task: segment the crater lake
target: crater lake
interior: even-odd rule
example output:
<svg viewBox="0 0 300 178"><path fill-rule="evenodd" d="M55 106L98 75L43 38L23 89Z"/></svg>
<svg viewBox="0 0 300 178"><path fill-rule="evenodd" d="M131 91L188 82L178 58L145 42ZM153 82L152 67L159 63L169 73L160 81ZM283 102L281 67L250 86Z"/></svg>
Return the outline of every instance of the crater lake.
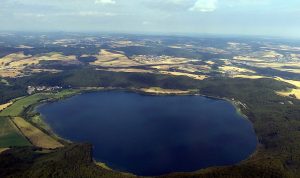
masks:
<svg viewBox="0 0 300 178"><path fill-rule="evenodd" d="M43 116L44 120L56 134L65 139L75 142L93 143L93 155L94 159L105 164L115 170L127 172L142 176L152 176L176 172L188 172L214 166L222 166L235 164L249 157L256 150L257 139L251 123L237 112L236 108L228 101L198 96L156 96L120 91L104 91L92 93L86 93L53 103L48 103L40 106L36 109Z"/></svg>

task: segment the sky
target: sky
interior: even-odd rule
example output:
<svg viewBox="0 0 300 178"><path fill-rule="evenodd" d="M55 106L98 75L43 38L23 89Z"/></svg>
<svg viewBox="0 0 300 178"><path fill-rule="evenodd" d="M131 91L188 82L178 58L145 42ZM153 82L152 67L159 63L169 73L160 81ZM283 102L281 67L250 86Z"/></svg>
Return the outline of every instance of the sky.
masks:
<svg viewBox="0 0 300 178"><path fill-rule="evenodd" d="M0 31L69 31L92 32L133 33L190 34L250 35L293 37L300 38L300 0L0 0Z"/></svg>

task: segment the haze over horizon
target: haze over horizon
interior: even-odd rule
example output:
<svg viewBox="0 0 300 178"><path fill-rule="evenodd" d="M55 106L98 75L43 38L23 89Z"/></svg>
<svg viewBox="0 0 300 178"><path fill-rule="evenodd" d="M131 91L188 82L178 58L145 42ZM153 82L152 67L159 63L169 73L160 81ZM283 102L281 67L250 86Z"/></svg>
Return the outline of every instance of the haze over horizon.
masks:
<svg viewBox="0 0 300 178"><path fill-rule="evenodd" d="M94 31L109 32L142 33L160 33L201 34L244 35L252 35L290 37L300 38L300 24L296 22L300 20L300 1L292 0L199 0L137 0L133 1L125 0L53 0L49 1L45 0L2 0L0 11L1 24L0 31Z"/></svg>

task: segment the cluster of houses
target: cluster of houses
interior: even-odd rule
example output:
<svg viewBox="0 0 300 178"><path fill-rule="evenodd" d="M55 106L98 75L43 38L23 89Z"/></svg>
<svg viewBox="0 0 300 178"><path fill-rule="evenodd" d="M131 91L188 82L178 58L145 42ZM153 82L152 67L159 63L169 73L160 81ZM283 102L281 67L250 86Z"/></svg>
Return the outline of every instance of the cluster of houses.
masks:
<svg viewBox="0 0 300 178"><path fill-rule="evenodd" d="M48 92L52 91L56 91L62 89L62 87L58 86L48 87L50 86L28 86L27 89L27 93L31 95L32 94L37 92L41 92L48 91Z"/></svg>

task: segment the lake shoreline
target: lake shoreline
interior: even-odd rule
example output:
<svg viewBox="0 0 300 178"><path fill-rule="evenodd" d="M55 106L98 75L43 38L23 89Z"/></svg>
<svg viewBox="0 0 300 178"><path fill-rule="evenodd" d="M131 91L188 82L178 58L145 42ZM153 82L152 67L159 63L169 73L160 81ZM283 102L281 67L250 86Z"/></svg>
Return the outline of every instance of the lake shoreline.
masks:
<svg viewBox="0 0 300 178"><path fill-rule="evenodd" d="M251 123L251 127L253 128L253 125L246 115L244 115L240 109L240 108L241 107L231 100L227 98L223 98L219 97L211 96L204 95L199 93L199 91L191 90L188 92L184 91L184 93L180 92L181 93L158 93L148 92L143 89L135 88L117 88L111 87L105 88L99 87L101 88L83 88L79 89L77 93L73 95L62 98L58 100L47 101L46 103L50 103L55 102L62 100L64 100L71 97L81 95L87 93L93 93L109 91L117 91L133 93L149 96L201 96L206 98L213 99L222 100L230 103L235 109L238 114L243 118L247 120ZM258 148L259 142L257 142L257 147L254 152L250 155L244 160L243 160L236 164L239 164L250 158L255 154L256 154ZM101 163L97 165L104 165L106 164L97 161L95 162ZM112 169L106 166L105 167L101 167L103 168ZM38 104L34 107L38 107L41 105L39 104ZM44 116L42 116L41 114L42 120ZM68 142L70 141L68 140L64 140ZM255 135L257 137L256 132ZM208 168L204 168L202 169L206 169Z"/></svg>

